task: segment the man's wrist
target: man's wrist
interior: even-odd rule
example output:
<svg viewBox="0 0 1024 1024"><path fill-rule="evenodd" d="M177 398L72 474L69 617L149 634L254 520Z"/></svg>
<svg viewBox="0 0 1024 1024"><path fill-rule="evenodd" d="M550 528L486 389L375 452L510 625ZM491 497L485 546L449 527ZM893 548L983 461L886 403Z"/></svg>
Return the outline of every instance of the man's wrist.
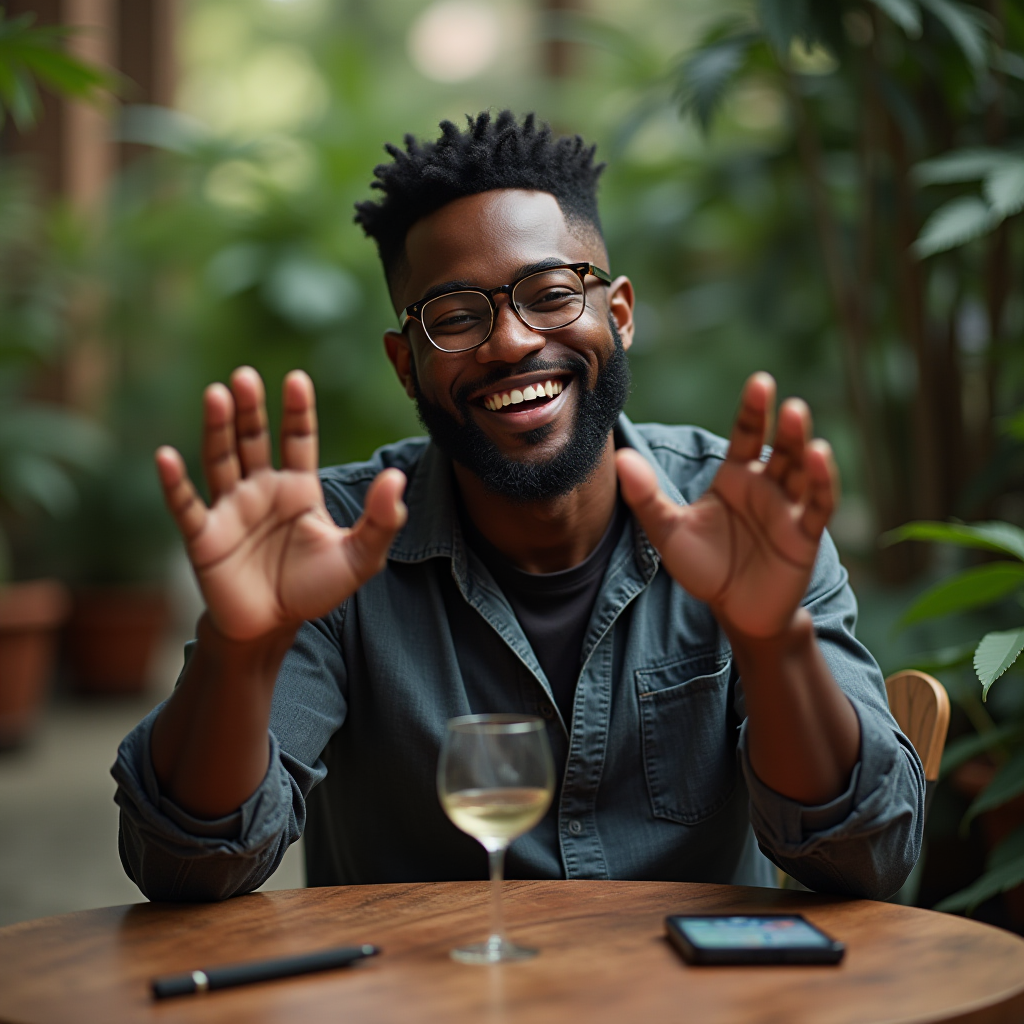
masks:
<svg viewBox="0 0 1024 1024"><path fill-rule="evenodd" d="M287 625L252 639L241 641L228 637L219 630L208 611L204 611L197 624L197 654L201 653L204 662L219 673L229 676L240 675L250 679L255 676L274 680L281 663L293 643L298 630L298 625Z"/></svg>
<svg viewBox="0 0 1024 1024"><path fill-rule="evenodd" d="M799 607L781 632L767 637L750 636L723 623L722 627L730 643L734 657L742 675L747 678L754 671L780 667L787 661L794 658L798 659L812 656L816 646L813 620L808 610Z"/></svg>

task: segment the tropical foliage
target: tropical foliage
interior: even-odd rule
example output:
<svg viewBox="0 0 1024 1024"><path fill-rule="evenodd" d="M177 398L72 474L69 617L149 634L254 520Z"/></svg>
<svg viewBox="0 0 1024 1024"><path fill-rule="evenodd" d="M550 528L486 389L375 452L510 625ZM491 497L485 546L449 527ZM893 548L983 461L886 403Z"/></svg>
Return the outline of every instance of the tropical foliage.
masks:
<svg viewBox="0 0 1024 1024"><path fill-rule="evenodd" d="M904 613L902 625L992 606L1011 597L1024 595L1024 530L1003 522L968 524L915 521L893 532L885 539L890 543L912 540L944 543L1002 556L962 570L925 591ZM965 762L984 754L994 758L999 767L989 783L970 805L963 823L964 828L977 816L1000 807L1024 793L1024 716L1019 714L997 725L986 713L971 715L977 731L950 743L943 756L942 775L946 777ZM1014 666L1024 648L1024 625L1017 605L1019 625L1009 629L987 631L978 642L938 652L918 662L918 667L931 671L942 671L971 663L981 688L981 700L985 702L994 683ZM943 900L936 909L970 911L990 898L1024 883L1024 824L991 850L985 873L969 887ZM1024 682L1018 669L1015 681L1018 687Z"/></svg>
<svg viewBox="0 0 1024 1024"><path fill-rule="evenodd" d="M41 210L27 175L0 162L0 583L11 574L11 553L3 524L15 529L38 511L66 518L78 504L75 470L96 469L109 447L107 435L97 424L58 405L28 398L32 381L62 351L66 328L67 247L61 242L59 218L48 218ZM69 55L63 47L69 33L64 29L34 28L32 14L9 19L0 6L0 127L9 115L18 129L30 127L40 112L38 81L64 95L92 99L113 83L108 75Z"/></svg>
<svg viewBox="0 0 1024 1024"><path fill-rule="evenodd" d="M863 3L828 0L761 0L739 16L730 12L679 64L675 80L679 103L708 131L728 100L736 107L767 91L786 107L786 129L764 156L765 177L779 184L798 173L804 187L792 210L814 224L816 265L803 268L826 285L846 386L846 399L860 434L861 478L878 526L886 529L921 515L940 518L977 509L1005 483L1007 440L993 429L998 416L1019 405L1020 297L1010 284L1022 273L1018 213L1024 206L1024 14L1014 3L977 4L946 0L875 0ZM902 576L914 563L893 564L888 569Z"/></svg>

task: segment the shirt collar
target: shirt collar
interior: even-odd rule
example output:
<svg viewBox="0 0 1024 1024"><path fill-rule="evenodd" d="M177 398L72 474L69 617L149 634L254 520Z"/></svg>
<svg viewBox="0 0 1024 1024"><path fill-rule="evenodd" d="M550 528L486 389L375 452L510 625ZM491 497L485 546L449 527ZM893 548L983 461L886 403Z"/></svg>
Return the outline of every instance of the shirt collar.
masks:
<svg viewBox="0 0 1024 1024"><path fill-rule="evenodd" d="M456 510L451 460L431 442L425 448L409 480L404 500L408 509L408 522L393 543L388 557L397 562L413 563L436 557L454 557L457 552L464 558L463 543ZM656 458L647 442L623 412L619 417L615 429L615 447L631 447L638 451L654 468L660 486L670 498L680 504L685 504L685 500ZM637 525L636 533L638 552L656 561L658 557Z"/></svg>

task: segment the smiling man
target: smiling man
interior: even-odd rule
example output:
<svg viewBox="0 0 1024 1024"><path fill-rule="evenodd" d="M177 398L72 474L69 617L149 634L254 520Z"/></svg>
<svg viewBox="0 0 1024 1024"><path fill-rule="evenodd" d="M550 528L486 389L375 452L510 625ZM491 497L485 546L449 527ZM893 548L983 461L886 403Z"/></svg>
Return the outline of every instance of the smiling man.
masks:
<svg viewBox="0 0 1024 1024"><path fill-rule="evenodd" d="M774 382L762 373L747 381L729 443L694 427L635 426L624 416L634 295L629 279L612 275L598 217L593 149L507 113L471 119L464 132L445 122L438 142L389 149L394 161L375 169L381 200L359 204L357 220L377 243L401 328L385 333L387 355L430 435L381 448L369 462L319 471L313 384L299 371L285 378L280 470L272 468L262 381L247 367L205 393L204 468L213 504L202 503L173 448L157 452L158 471L207 604L175 693L125 738L116 765L124 868L151 899L214 899L248 891L263 883L303 831L310 885L487 877L479 845L448 822L435 795L434 775L448 717L498 711L542 715L555 757L558 791L545 820L509 850L510 877L659 879L773 884L772 861L813 889L885 898L902 884L920 852L924 786L920 761L888 713L880 670L853 634L857 607L825 528L838 490L829 447L812 437L809 410L797 399L781 404L771 457L762 456L774 407Z"/></svg>

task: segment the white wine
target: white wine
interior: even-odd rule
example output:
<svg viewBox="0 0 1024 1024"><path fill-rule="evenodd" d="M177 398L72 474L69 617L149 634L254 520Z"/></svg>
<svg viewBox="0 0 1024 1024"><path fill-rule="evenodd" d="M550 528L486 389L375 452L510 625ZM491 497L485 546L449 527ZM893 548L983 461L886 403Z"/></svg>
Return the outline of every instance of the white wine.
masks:
<svg viewBox="0 0 1024 1024"><path fill-rule="evenodd" d="M550 803L552 795L548 789L536 787L469 789L444 794L442 800L446 813L458 828L479 840L509 841L533 828L543 817Z"/></svg>

